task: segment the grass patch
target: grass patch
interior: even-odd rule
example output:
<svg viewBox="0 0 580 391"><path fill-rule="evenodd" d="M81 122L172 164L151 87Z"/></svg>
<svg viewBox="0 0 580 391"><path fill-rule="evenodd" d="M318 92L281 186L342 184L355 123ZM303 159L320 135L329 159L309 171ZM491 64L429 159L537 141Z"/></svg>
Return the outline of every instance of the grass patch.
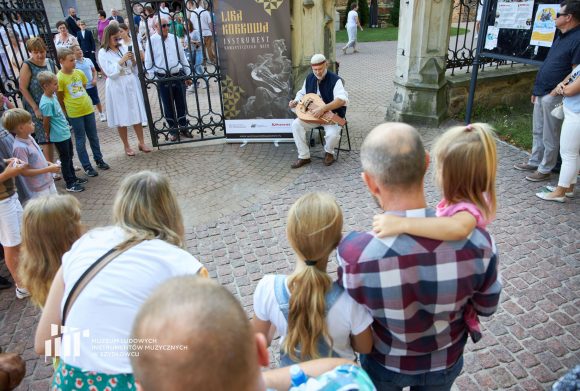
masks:
<svg viewBox="0 0 580 391"><path fill-rule="evenodd" d="M463 35L470 31L469 30L465 28L452 27L450 31L450 36Z"/></svg>
<svg viewBox="0 0 580 391"><path fill-rule="evenodd" d="M472 117L472 122L486 122L492 124L496 130L499 138L519 148L530 151L532 147L532 107L528 103L515 106L500 106L489 109L476 109Z"/></svg>
<svg viewBox="0 0 580 391"><path fill-rule="evenodd" d="M376 28L364 28L364 29L361 33L360 29L357 34L357 42L369 42L390 41L394 41L398 39L398 27ZM346 30L340 30L336 32L336 43L348 43L348 36Z"/></svg>
<svg viewBox="0 0 580 391"><path fill-rule="evenodd" d="M361 33L360 29L357 34L357 41L360 42L394 41L398 39L398 27L374 28L367 28L363 27L364 29ZM344 29L336 32L336 43L348 43L348 36L346 30ZM463 28L451 27L451 36L466 34L467 29Z"/></svg>

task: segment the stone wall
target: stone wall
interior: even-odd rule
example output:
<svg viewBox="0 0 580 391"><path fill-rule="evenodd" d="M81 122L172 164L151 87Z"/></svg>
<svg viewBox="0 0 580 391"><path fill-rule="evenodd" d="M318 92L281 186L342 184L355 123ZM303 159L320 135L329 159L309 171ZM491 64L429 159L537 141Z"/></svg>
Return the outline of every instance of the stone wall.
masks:
<svg viewBox="0 0 580 391"><path fill-rule="evenodd" d="M378 4L379 24L380 27L385 27L388 22L390 13L394 2L399 0L378 0ZM348 0L336 0L336 8L340 15L340 23L341 29L344 29L344 25L346 24L346 16L348 12L347 7ZM367 0L367 2L370 5L371 0ZM367 27L366 25L362 27Z"/></svg>
<svg viewBox="0 0 580 391"><path fill-rule="evenodd" d="M476 17L476 10L477 4L479 0L454 0L453 10L452 17L452 23L456 23L461 20L462 22L471 21L475 21Z"/></svg>
<svg viewBox="0 0 580 391"><path fill-rule="evenodd" d="M537 71L537 68L530 66L516 65L513 67L508 67L488 70L479 73L478 77L474 103L474 107L482 107L487 108L502 105L512 105L530 101L531 92ZM471 74L466 74L462 75L447 76L448 86L448 116L454 116L465 110L469 93L469 86Z"/></svg>
<svg viewBox="0 0 580 391"><path fill-rule="evenodd" d="M96 3L95 1L87 0L77 0L76 2L77 16L84 20L89 28L96 27L98 17ZM60 0L44 0L44 5L51 28L53 32L56 32L56 23L60 20L64 20L67 15L68 17L68 9L63 10Z"/></svg>

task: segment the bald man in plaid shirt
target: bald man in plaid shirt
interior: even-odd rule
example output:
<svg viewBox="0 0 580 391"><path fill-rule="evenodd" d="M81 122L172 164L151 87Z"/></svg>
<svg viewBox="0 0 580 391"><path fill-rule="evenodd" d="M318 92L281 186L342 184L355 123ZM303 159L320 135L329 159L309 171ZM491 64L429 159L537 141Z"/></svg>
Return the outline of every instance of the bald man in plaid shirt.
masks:
<svg viewBox="0 0 580 391"><path fill-rule="evenodd" d="M338 247L337 255L339 263L338 281L355 300L366 307L373 316L374 349L371 354L361 356L361 363L379 390L401 390L408 385L412 391L428 390L432 391L449 390L463 367L463 351L468 335L463 318L463 309L469 301L480 316L490 316L496 311L502 287L498 275L498 258L495 244L489 233L482 229L475 229L467 240L446 242L407 235L379 238L371 232L352 232L345 236ZM386 123L372 130L365 140L361 149L363 180L381 208L386 212L409 217L435 217L435 211L426 206L423 183L428 160L418 132L411 126L399 123Z"/></svg>

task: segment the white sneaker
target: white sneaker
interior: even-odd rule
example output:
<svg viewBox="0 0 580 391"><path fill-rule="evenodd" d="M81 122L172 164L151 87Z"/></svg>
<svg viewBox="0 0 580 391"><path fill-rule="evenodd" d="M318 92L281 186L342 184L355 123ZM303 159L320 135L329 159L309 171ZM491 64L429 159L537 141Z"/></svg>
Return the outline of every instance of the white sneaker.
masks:
<svg viewBox="0 0 580 391"><path fill-rule="evenodd" d="M100 113L100 122L104 122L106 121L106 117L104 113Z"/></svg>
<svg viewBox="0 0 580 391"><path fill-rule="evenodd" d="M30 292L25 288L16 287L15 291L17 299L22 299L26 298L30 296Z"/></svg>

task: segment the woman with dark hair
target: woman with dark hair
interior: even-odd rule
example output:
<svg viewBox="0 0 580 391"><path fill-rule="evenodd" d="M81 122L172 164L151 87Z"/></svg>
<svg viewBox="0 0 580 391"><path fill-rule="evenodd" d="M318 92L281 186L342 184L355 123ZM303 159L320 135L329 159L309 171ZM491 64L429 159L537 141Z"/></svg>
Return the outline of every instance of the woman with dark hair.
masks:
<svg viewBox="0 0 580 391"><path fill-rule="evenodd" d="M145 144L142 123L147 121L144 102L137 75L137 68L134 53L139 48L131 48L134 50L129 52L128 47L123 46L123 39L121 35L121 30L117 24L110 24L105 30L101 49L99 50L98 57L102 69L107 76L106 85L106 102L108 127L117 127L127 156L134 156L135 152L129 145L127 130L127 126L133 126L139 143L137 148L143 152L151 152L150 148Z"/></svg>
<svg viewBox="0 0 580 391"><path fill-rule="evenodd" d="M105 11L101 10L98 11L99 16L98 17L97 30L97 34L99 42L102 43L102 39L103 33L105 28L109 25L110 21L111 20L107 19Z"/></svg>
<svg viewBox="0 0 580 391"><path fill-rule="evenodd" d="M59 21L56 23L56 27L59 33L55 35L54 42L57 50L61 48L66 48L70 49L72 46L79 45L78 41L75 36L69 33L66 23L63 21Z"/></svg>

